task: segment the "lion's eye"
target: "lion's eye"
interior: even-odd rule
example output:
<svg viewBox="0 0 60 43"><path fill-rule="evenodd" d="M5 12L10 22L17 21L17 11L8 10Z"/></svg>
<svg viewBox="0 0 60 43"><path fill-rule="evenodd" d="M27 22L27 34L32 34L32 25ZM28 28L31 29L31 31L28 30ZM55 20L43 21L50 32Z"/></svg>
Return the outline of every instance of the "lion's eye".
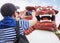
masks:
<svg viewBox="0 0 60 43"><path fill-rule="evenodd" d="M40 10L42 10L42 8L38 8L37 11Z"/></svg>
<svg viewBox="0 0 60 43"><path fill-rule="evenodd" d="M42 10L42 8L39 8L39 10Z"/></svg>
<svg viewBox="0 0 60 43"><path fill-rule="evenodd" d="M37 12L39 9L38 7Z"/></svg>

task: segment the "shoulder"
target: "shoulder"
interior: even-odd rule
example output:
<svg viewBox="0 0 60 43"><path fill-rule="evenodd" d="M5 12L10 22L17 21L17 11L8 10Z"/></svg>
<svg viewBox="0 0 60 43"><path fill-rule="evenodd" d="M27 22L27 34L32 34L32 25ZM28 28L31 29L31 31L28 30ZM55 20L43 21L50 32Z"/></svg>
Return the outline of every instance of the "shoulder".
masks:
<svg viewBox="0 0 60 43"><path fill-rule="evenodd" d="M19 20L19 22L29 22L29 20Z"/></svg>
<svg viewBox="0 0 60 43"><path fill-rule="evenodd" d="M24 25L29 24L29 21L27 20L20 20L19 23L20 24Z"/></svg>
<svg viewBox="0 0 60 43"><path fill-rule="evenodd" d="M26 30L29 26L29 21L27 20L20 20L19 23L20 27L24 27Z"/></svg>

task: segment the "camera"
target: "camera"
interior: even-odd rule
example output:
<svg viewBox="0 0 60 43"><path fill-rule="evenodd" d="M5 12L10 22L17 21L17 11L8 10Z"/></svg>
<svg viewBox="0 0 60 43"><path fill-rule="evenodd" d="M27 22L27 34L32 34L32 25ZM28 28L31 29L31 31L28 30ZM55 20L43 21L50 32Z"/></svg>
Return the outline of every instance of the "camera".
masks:
<svg viewBox="0 0 60 43"><path fill-rule="evenodd" d="M27 11L29 12L26 12L27 17L28 16L32 15L32 11Z"/></svg>

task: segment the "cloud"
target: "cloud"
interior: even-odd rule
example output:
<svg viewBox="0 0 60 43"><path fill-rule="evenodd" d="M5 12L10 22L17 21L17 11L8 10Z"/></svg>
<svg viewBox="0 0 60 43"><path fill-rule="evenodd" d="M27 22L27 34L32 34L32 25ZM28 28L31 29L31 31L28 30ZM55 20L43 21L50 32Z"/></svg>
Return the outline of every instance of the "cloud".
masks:
<svg viewBox="0 0 60 43"><path fill-rule="evenodd" d="M54 3L56 0L53 0Z"/></svg>
<svg viewBox="0 0 60 43"><path fill-rule="evenodd" d="M49 6L49 2L48 4L45 2L40 3L41 6Z"/></svg>

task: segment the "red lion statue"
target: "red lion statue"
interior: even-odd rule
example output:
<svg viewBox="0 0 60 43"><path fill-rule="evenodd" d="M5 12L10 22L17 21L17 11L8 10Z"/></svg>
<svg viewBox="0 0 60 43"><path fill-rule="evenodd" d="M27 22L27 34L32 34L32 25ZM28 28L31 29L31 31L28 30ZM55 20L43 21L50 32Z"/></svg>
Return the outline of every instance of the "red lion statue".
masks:
<svg viewBox="0 0 60 43"><path fill-rule="evenodd" d="M29 28L29 29L24 31L27 36L30 33L34 30L37 29L37 30L49 30L49 31L56 31L56 21L55 21L55 16L58 13L58 11L52 8L52 6L47 6L47 7L44 6L42 8L41 6L30 7L30 6L26 7L26 10L30 11L35 10L36 11L36 19L37 19L37 23L35 25ZM29 18L29 16L26 18L25 19ZM30 15L31 16L31 15ZM32 17L31 18L32 18Z"/></svg>

